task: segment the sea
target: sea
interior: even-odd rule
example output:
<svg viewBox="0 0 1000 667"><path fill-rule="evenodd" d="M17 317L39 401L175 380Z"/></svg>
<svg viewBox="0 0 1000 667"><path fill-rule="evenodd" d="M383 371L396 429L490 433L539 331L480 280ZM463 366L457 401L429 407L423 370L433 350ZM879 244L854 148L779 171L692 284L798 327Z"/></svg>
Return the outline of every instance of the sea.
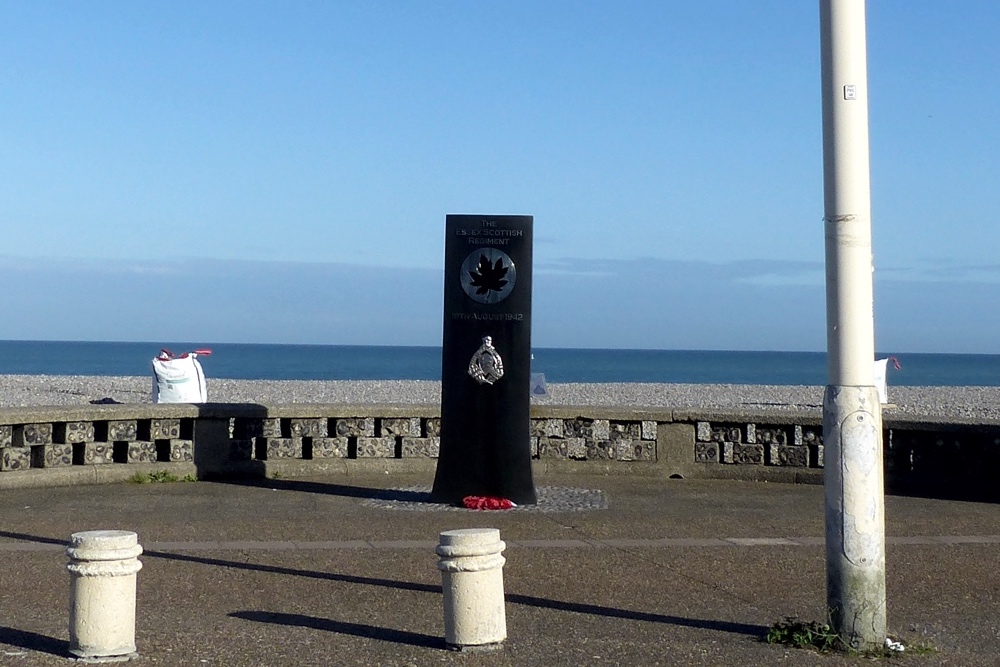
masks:
<svg viewBox="0 0 1000 667"><path fill-rule="evenodd" d="M279 380L441 380L441 347L203 343L17 341L0 341L0 374L128 376L150 375L151 360L165 348L177 354L208 348L213 353L199 358L208 378ZM657 350L534 348L531 372L543 374L547 383L680 383L703 384L823 385L827 383L826 353L818 352ZM877 358L895 357L899 364L888 363L887 380L889 385L914 386L1000 386L1000 355L909 353L877 354Z"/></svg>

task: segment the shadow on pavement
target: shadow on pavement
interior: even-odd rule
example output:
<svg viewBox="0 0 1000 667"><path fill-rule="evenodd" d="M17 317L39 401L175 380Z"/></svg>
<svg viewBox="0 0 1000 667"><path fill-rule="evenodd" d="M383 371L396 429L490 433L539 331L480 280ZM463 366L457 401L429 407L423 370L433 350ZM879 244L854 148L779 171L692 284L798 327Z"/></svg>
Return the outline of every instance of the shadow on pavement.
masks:
<svg viewBox="0 0 1000 667"><path fill-rule="evenodd" d="M668 624L683 627L696 628L761 637L767 632L766 626L692 618L621 609L597 605L576 603L525 595L508 593L505 597L509 603L518 604L540 608L629 620ZM294 576L298 576L354 584L374 586L429 593L442 593L441 585L436 585L299 569L277 566L248 563L157 551L151 551L144 554L150 557ZM262 620L255 618L248 620Z"/></svg>
<svg viewBox="0 0 1000 667"><path fill-rule="evenodd" d="M253 479L224 479L212 480L217 483L309 493L334 495L351 498L364 499L390 500L404 502L426 502L431 503L429 491L412 491L343 485L341 484L292 480L251 478Z"/></svg>
<svg viewBox="0 0 1000 667"><path fill-rule="evenodd" d="M45 544L50 544L64 546L68 546L69 544L68 540L44 537L26 534L0 530L0 537Z"/></svg>
<svg viewBox="0 0 1000 667"><path fill-rule="evenodd" d="M33 632L0 626L0 644L5 644L33 651L46 653L62 657L70 657L68 641L53 638Z"/></svg>
<svg viewBox="0 0 1000 667"><path fill-rule="evenodd" d="M258 611L239 611L228 614L231 617L258 622L290 626L302 627L409 645L426 648L445 649L446 645L443 638L418 633L320 618L298 614Z"/></svg>

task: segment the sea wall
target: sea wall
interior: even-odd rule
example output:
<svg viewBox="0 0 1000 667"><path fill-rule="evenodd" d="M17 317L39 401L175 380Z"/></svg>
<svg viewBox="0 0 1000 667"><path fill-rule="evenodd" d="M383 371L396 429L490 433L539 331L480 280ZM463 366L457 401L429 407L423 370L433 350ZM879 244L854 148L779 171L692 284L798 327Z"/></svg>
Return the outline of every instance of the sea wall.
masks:
<svg viewBox="0 0 1000 667"><path fill-rule="evenodd" d="M433 473L439 445L440 417L437 404L309 404L274 405L221 403L200 405L102 405L0 408L0 488L123 481L140 474L168 471L179 477L284 477L380 470L390 474ZM631 409L626 407L533 405L531 416L531 446L536 472L623 474L679 478L710 478L784 482L820 483L825 460L820 410ZM886 416L884 422L886 487L889 492L989 500L1000 500L1000 422Z"/></svg>

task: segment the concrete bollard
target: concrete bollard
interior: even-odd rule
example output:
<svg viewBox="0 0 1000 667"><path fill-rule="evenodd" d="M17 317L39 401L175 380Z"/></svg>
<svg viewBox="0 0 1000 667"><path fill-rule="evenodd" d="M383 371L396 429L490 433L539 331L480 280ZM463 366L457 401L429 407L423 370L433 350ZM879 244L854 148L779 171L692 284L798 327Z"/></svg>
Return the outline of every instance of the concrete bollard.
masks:
<svg viewBox="0 0 1000 667"><path fill-rule="evenodd" d="M497 648L507 637L504 601L503 575L502 569L506 559L501 555L506 545L500 538L499 529L461 529L441 532L436 552L440 557L437 567L442 573L444 612L445 640L449 647L460 650Z"/></svg>
<svg viewBox="0 0 1000 667"><path fill-rule="evenodd" d="M67 567L70 574L69 652L85 661L98 661L127 660L135 654L136 574L143 566L136 557L143 552L135 532L116 530L97 530L73 534L66 552L71 560Z"/></svg>

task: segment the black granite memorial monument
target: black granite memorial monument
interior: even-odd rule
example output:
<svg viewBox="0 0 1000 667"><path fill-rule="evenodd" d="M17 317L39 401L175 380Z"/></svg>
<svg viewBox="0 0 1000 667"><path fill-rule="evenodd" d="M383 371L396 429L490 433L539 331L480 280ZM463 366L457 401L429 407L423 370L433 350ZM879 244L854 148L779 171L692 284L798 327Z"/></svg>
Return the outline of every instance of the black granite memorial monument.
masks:
<svg viewBox="0 0 1000 667"><path fill-rule="evenodd" d="M506 498L518 504L533 504L537 501L532 474L530 442L530 405L532 216L448 215L446 224L440 451L432 494L436 501L458 504L467 496L488 496Z"/></svg>

